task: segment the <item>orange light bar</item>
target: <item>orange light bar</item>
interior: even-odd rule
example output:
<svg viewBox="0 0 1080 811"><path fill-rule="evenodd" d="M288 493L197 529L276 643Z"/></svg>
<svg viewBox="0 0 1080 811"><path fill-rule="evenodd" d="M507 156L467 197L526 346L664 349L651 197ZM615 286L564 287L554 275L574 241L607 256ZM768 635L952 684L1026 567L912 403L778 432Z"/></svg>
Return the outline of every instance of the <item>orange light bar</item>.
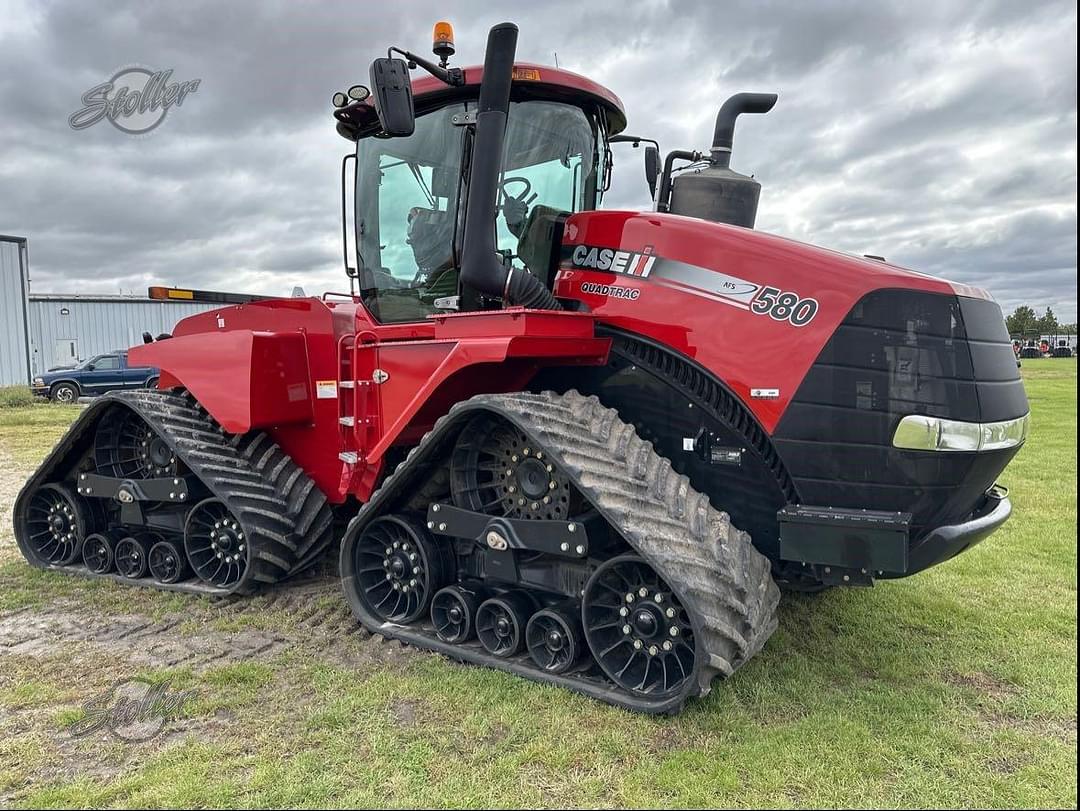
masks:
<svg viewBox="0 0 1080 811"><path fill-rule="evenodd" d="M190 300L194 299L194 291L188 290L155 286L150 286L148 292L149 298L158 300L175 299Z"/></svg>
<svg viewBox="0 0 1080 811"><path fill-rule="evenodd" d="M512 79L520 81L541 81L541 73L539 70L531 68L515 67L512 70Z"/></svg>
<svg viewBox="0 0 1080 811"><path fill-rule="evenodd" d="M275 296L200 290L173 288L162 286L149 286L148 291L148 298L155 300L170 300L193 301L225 304L229 303L238 304L261 300L280 298Z"/></svg>

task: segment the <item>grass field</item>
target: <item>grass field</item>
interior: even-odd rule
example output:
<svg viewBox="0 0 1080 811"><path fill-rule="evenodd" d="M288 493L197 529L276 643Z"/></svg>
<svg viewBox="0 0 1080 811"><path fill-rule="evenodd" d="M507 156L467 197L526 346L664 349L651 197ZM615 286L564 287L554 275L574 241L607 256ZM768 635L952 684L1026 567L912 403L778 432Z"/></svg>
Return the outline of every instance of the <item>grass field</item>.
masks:
<svg viewBox="0 0 1080 811"><path fill-rule="evenodd" d="M709 806L808 807L1077 806L1077 368L1075 360L1025 361L1023 372L1033 413L1032 438L1003 475L1016 511L1004 529L967 554L919 576L862 590L837 590L815 597L784 597L778 631L757 659L676 718L642 717L503 674L463 666L353 633L338 596L329 589L291 609L288 601L260 598L242 608L209 599L166 595L36 572L21 562L12 540L9 515L17 486L69 422L75 409L46 406L0 409L0 501L6 514L0 542L0 806L509 806ZM81 704L119 679L139 674L195 693L163 734L145 743L123 743L104 734L74 738L66 727L82 716ZM243 644L252 655L229 658L220 647ZM122 630L107 632L113 615L123 616Z"/></svg>

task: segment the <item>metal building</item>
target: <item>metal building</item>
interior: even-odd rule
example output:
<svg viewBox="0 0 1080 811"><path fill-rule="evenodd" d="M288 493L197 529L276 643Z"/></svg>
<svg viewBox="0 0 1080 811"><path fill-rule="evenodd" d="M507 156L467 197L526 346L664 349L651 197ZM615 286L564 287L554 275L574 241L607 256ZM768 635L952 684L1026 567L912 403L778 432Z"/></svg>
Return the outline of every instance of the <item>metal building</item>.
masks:
<svg viewBox="0 0 1080 811"><path fill-rule="evenodd" d="M29 325L27 295L29 285L27 243L26 238L0 235L0 386L22 384L29 384L31 376L31 364L29 346Z"/></svg>
<svg viewBox="0 0 1080 811"><path fill-rule="evenodd" d="M142 333L148 332L155 336L161 333L171 333L178 320L199 312L219 308L222 304L109 295L30 294L29 302L30 364L35 375L58 366L68 366L102 353L130 347L142 343Z"/></svg>

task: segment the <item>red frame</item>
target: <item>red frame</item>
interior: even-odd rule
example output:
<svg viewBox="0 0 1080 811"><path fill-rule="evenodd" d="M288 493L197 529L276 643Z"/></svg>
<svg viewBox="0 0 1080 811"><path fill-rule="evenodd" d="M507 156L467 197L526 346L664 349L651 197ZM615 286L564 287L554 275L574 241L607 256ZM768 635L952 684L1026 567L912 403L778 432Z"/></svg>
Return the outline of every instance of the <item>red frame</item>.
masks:
<svg viewBox="0 0 1080 811"><path fill-rule="evenodd" d="M266 429L335 503L353 496L365 501L379 481L387 452L395 445L413 445L453 404L476 394L522 390L543 366L604 365L611 340L594 336L599 322L652 339L700 363L727 385L771 434L818 352L857 301L872 290L891 287L916 288L938 293L987 296L984 292L878 262L845 255L755 231L677 216L647 212L594 211L574 214L564 232L564 258L581 245L634 251L693 265L705 273L721 273L815 298L819 309L811 322L799 328L710 298L693 289L621 273L573 267L565 258L555 282L557 296L583 301L589 312L504 310L433 316L419 323L380 325L357 299L276 299L226 307L190 317L177 324L173 338L130 349L131 363L161 368L161 387L186 387L228 432ZM638 290L635 300L581 290L583 281ZM755 396L754 389L776 390L775 396ZM342 388L341 379L354 380L351 388Z"/></svg>
<svg viewBox="0 0 1080 811"><path fill-rule="evenodd" d="M357 299L276 299L233 306L192 316L179 323L172 339L130 349L131 363L161 368L161 387L186 387L228 432L266 429L336 503L352 495L365 501L379 481L385 456L394 445L415 443L453 404L475 394L520 390L544 366L600 365L606 362L611 341L594 336L598 321L656 340L708 368L750 408L767 432L771 434L815 357L855 303L872 290L894 286L977 296L985 293L885 264L832 252L751 230L647 212L583 212L568 219L564 237L564 257L578 244L652 253L657 256L811 296L820 304L812 323L797 327L704 297L698 292L620 273L572 268L565 260L556 280L557 296L584 301L590 312L507 310L435 316L420 323L379 325ZM583 281L637 289L635 301L581 290ZM775 396L757 397L753 389L777 390ZM340 385L344 377L355 381L349 390Z"/></svg>
<svg viewBox="0 0 1080 811"><path fill-rule="evenodd" d="M263 428L299 463L334 503L352 495L365 501L378 483L386 453L396 444L413 444L455 403L476 394L521 390L543 366L598 365L606 362L611 340L594 336L594 320L591 314L514 309L436 316L414 324L377 324L360 302L308 298L268 300L224 308L192 316L179 323L171 339L131 348L132 361L161 368L161 388L186 387L229 433ZM349 388L340 385L343 378L354 382Z"/></svg>

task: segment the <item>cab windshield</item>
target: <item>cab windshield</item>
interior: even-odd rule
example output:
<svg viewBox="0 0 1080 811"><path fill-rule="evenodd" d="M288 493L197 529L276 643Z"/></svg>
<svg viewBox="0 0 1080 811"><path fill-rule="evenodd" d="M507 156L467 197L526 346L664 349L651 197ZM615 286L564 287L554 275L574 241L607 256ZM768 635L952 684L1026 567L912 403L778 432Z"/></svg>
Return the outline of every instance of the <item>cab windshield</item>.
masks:
<svg viewBox="0 0 1080 811"><path fill-rule="evenodd" d="M412 321L456 307L459 261L467 191L467 162L463 159L472 144L469 128L454 124L476 105L467 101L417 117L414 134L401 138L362 138L357 145L356 227L362 294L365 305L380 322ZM543 101L512 102L508 118L499 209L496 221L497 246L505 260L522 269L542 262L543 251L536 248L538 229L529 225L545 212L573 212L597 207L599 164L597 121L578 107Z"/></svg>

